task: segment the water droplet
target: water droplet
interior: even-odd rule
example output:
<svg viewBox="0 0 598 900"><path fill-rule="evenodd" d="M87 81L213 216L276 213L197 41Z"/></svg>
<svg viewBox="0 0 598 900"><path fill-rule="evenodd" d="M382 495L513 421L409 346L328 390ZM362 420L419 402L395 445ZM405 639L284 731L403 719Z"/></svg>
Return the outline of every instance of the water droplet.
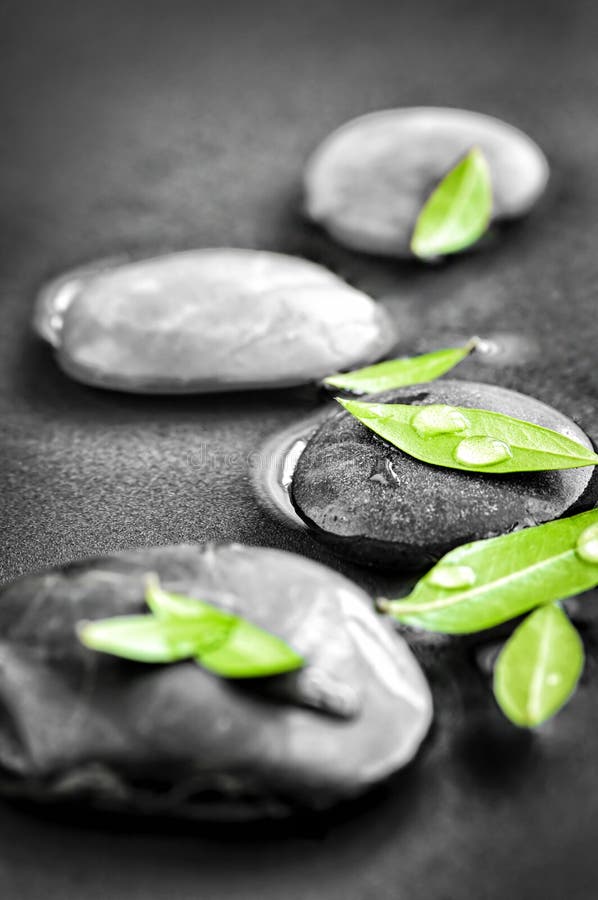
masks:
<svg viewBox="0 0 598 900"><path fill-rule="evenodd" d="M288 489L292 482L293 473L301 454L307 445L307 441L303 439L298 439L290 448L288 452L282 460L282 464L280 476L280 481L283 488Z"/></svg>
<svg viewBox="0 0 598 900"><path fill-rule="evenodd" d="M492 340L479 338L476 344L476 349L479 354L491 356L498 354L500 349L496 341Z"/></svg>
<svg viewBox="0 0 598 900"><path fill-rule="evenodd" d="M359 410L359 416L362 418L367 418L384 419L392 418L392 415L385 404L369 403L366 405L362 405Z"/></svg>
<svg viewBox="0 0 598 900"><path fill-rule="evenodd" d="M578 556L584 561L594 564L598 564L598 524L594 524L586 528L581 534L577 541L576 550Z"/></svg>
<svg viewBox="0 0 598 900"><path fill-rule="evenodd" d="M549 686L555 686L560 683L562 679L560 673L549 673L546 677L546 684Z"/></svg>
<svg viewBox="0 0 598 900"><path fill-rule="evenodd" d="M457 446L454 455L456 461L462 465L472 467L482 467L491 466L511 458L513 454L508 444L503 441L488 436L480 435L463 439Z"/></svg>
<svg viewBox="0 0 598 900"><path fill-rule="evenodd" d="M259 450L251 454L251 476L254 489L260 505L284 523L296 529L304 530L307 526L295 511L290 495L294 471L300 456L314 431L329 411L325 410L298 422L269 438Z"/></svg>
<svg viewBox="0 0 598 900"><path fill-rule="evenodd" d="M377 472L370 476L369 480L375 482L380 483L385 485L389 483L382 473Z"/></svg>
<svg viewBox="0 0 598 900"><path fill-rule="evenodd" d="M465 565L447 564L443 564L435 567L426 578L427 582L437 587L452 590L472 586L476 580L476 575L474 571L471 567Z"/></svg>
<svg viewBox="0 0 598 900"><path fill-rule="evenodd" d="M466 431L470 423L460 410L448 405L437 404L428 406L418 410L411 420L411 425L420 436L425 438L448 433L460 433Z"/></svg>
<svg viewBox="0 0 598 900"><path fill-rule="evenodd" d="M520 365L525 364L537 357L539 350L534 340L519 334L501 332L479 338L476 345L476 353L477 361L485 365L497 366L504 365Z"/></svg>

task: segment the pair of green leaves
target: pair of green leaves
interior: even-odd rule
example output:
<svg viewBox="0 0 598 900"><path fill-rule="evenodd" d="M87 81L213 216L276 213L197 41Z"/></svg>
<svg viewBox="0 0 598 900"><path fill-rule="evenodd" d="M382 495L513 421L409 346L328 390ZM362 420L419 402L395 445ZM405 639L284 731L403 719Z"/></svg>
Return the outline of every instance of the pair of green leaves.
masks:
<svg viewBox="0 0 598 900"><path fill-rule="evenodd" d="M91 649L131 660L150 663L168 663L192 659L211 672L225 678L250 678L270 676L295 670L304 666L304 660L286 642L256 626L245 619L203 601L164 591L156 578L151 576L147 579L145 599L151 611L149 615L120 616L101 620L79 623L78 636L82 643Z"/></svg>
<svg viewBox="0 0 598 900"><path fill-rule="evenodd" d="M496 698L506 715L518 725L535 726L555 713L567 700L574 689L583 666L583 649L577 633L556 602L598 586L598 508L588 512L498 537L464 545L449 552L417 584L405 599L378 602L380 607L402 623L431 631L454 634L473 633L501 624L539 607L514 633L503 649L495 668L494 689Z"/></svg>

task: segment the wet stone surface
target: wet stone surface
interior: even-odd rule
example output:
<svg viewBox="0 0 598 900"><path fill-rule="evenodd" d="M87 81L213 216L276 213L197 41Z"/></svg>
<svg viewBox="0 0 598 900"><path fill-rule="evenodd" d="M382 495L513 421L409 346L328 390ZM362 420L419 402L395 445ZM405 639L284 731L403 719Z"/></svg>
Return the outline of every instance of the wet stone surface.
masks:
<svg viewBox="0 0 598 900"><path fill-rule="evenodd" d="M350 121L331 134L312 155L305 172L305 208L309 217L324 226L335 239L351 248L391 256L408 256L410 239L420 208L440 179L475 145L482 149L490 165L493 190L493 217L498 220L519 217L529 211L544 190L548 177L548 165L540 148L523 132L496 118L467 110L416 107L379 111Z"/></svg>
<svg viewBox="0 0 598 900"><path fill-rule="evenodd" d="M290 386L317 380L336 370L355 367L380 358L395 342L394 330L384 311L365 294L353 288L324 267L297 257L262 251L231 249L208 249L183 252L130 263L104 261L67 273L44 287L38 298L34 319L35 330L55 347L58 364L73 378L94 386L141 393L192 393Z"/></svg>
<svg viewBox="0 0 598 900"><path fill-rule="evenodd" d="M292 479L291 494L296 511L313 529L312 533L343 557L365 563L416 569L428 566L453 547L471 540L481 539L556 518L566 512L584 494L592 476L592 467L558 471L495 475L442 468L419 462L376 436L352 416L344 411L331 414L311 437L298 460ZM435 404L488 409L548 427L591 447L588 437L566 416L533 398L493 385L447 380L375 395L377 402Z"/></svg>
<svg viewBox="0 0 598 900"><path fill-rule="evenodd" d="M21 579L1 590L0 604L0 790L40 800L81 800L103 808L208 819L238 820L287 814L295 809L323 809L366 790L411 761L428 729L432 713L430 693L422 672L403 639L373 610L369 597L342 576L314 562L282 551L233 545L183 545L127 552ZM309 662L302 670L277 677L239 682L217 678L192 662L163 666L130 662L83 648L74 631L77 621L147 611L143 600L145 575L156 572L166 588L208 601L240 614L286 640Z"/></svg>

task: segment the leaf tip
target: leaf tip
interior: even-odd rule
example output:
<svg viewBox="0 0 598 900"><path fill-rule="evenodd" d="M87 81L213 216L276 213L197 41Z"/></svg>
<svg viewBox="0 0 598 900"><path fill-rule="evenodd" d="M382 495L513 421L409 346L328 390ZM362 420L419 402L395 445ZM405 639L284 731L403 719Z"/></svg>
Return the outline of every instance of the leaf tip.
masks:
<svg viewBox="0 0 598 900"><path fill-rule="evenodd" d="M144 582L144 598L147 605L154 614L156 610L156 605L159 600L159 597L162 591L158 575L154 572L150 572L145 575Z"/></svg>
<svg viewBox="0 0 598 900"><path fill-rule="evenodd" d="M88 627L92 624L90 620L85 619L79 621L75 623L75 631L79 640L83 643L85 643L85 635Z"/></svg>

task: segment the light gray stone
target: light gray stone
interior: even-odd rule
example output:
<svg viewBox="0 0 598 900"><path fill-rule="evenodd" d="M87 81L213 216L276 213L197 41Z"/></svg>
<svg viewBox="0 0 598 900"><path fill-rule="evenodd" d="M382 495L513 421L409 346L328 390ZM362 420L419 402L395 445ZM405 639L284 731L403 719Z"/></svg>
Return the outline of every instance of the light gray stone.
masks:
<svg viewBox="0 0 598 900"><path fill-rule="evenodd" d="M305 173L306 212L315 221L322 224L337 241L357 250L392 256L408 256L410 238L421 207L438 182L473 145L480 146L487 158L491 169L495 219L514 218L527 213L544 191L549 173L547 161L539 147L523 132L500 120L480 113L450 108L416 107L385 110L351 120L326 138L309 160Z"/></svg>
<svg viewBox="0 0 598 900"><path fill-rule="evenodd" d="M394 328L383 309L362 292L355 290L327 269L303 259L270 252L232 249L208 249L183 252L141 261L82 268L55 281L40 292L33 323L39 334L55 346L58 363L71 377L94 386L143 393L185 393L284 387L317 380L336 370L355 367L380 358L395 342Z"/></svg>

